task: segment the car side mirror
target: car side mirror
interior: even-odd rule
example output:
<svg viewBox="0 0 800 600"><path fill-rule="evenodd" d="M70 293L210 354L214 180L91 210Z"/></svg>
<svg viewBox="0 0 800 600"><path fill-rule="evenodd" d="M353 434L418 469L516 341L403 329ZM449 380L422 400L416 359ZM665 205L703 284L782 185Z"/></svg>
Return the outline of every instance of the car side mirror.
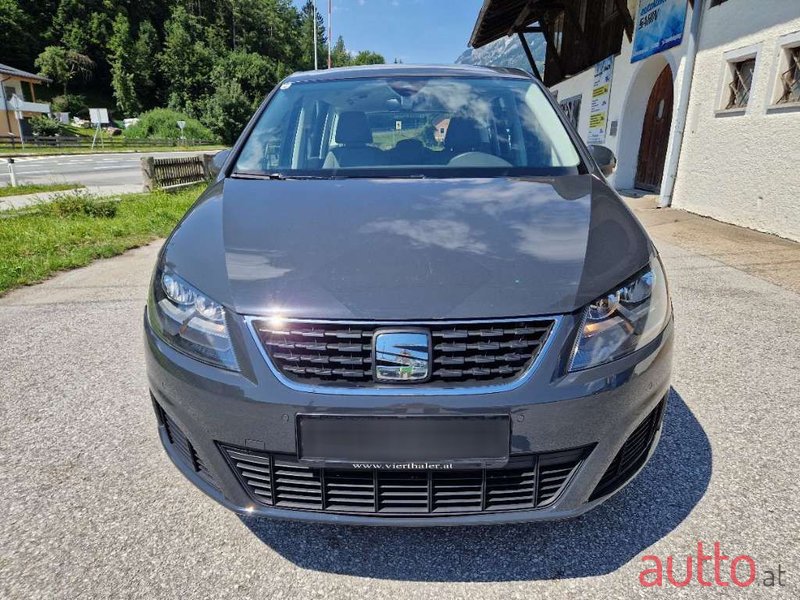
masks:
<svg viewBox="0 0 800 600"><path fill-rule="evenodd" d="M617 160L613 152L607 147L599 145L590 145L589 148L593 157L601 171L605 176L609 176L615 171L617 164Z"/></svg>
<svg viewBox="0 0 800 600"><path fill-rule="evenodd" d="M230 155L232 149L224 149L211 156L210 160L208 163L208 173L209 179L213 180L218 176Z"/></svg>

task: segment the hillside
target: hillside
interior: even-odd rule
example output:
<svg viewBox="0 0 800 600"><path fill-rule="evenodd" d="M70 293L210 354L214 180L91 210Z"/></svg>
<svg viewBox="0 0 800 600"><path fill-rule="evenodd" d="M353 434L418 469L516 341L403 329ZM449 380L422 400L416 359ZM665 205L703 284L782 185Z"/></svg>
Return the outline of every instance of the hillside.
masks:
<svg viewBox="0 0 800 600"><path fill-rule="evenodd" d="M530 71L528 62L521 44L516 36L510 36L498 40L479 49L467 49L456 59L455 63L489 66L499 66L519 68ZM543 35L528 35L528 40L534 57L541 72L544 70L545 42Z"/></svg>

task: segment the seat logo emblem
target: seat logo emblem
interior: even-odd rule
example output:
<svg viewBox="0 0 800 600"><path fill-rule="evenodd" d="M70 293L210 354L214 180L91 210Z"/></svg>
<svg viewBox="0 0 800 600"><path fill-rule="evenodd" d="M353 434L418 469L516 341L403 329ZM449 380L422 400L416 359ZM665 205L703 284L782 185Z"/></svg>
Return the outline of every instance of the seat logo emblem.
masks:
<svg viewBox="0 0 800 600"><path fill-rule="evenodd" d="M431 337L429 332L424 330L395 330L376 330L373 339L373 358L374 362L373 375L375 381L390 383L417 382L426 381L430 375L431 345Z"/></svg>

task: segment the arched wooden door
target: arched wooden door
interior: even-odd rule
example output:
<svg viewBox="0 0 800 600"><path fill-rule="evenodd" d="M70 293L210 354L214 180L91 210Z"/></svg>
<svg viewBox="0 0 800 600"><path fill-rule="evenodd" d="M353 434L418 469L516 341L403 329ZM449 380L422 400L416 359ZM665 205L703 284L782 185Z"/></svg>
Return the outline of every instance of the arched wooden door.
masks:
<svg viewBox="0 0 800 600"><path fill-rule="evenodd" d="M650 95L644 119L635 180L635 187L655 192L660 190L666 156L673 109L673 81L671 68L668 64L660 74L654 85Z"/></svg>

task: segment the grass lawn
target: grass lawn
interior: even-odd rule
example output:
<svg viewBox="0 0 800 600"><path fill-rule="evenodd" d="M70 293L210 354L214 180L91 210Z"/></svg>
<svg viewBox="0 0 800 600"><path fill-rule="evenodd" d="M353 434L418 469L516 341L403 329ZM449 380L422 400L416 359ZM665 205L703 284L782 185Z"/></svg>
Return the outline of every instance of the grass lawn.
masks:
<svg viewBox="0 0 800 600"><path fill-rule="evenodd" d="M124 195L116 205L116 213L114 217L92 216L82 213L60 215L49 205L18 211L4 211L0 216L0 296L15 287L39 282L59 271L83 266L96 259L110 257L167 235L202 191L202 185L173 193L161 192Z"/></svg>
<svg viewBox="0 0 800 600"><path fill-rule="evenodd" d="M113 144L107 143L104 148L98 144L93 150L90 146L82 147L37 147L29 144L23 149L18 145L13 149L5 143L0 149L0 157L10 157L34 155L38 156L55 155L78 154L113 153L191 152L214 152L224 149L223 145L169 146L129 146L122 144Z"/></svg>
<svg viewBox="0 0 800 600"><path fill-rule="evenodd" d="M390 149L394 147L396 143L404 139L416 138L420 140L421 134L421 128L412 128L412 129L381 131L377 131L373 133L373 141L375 145L384 150Z"/></svg>
<svg viewBox="0 0 800 600"><path fill-rule="evenodd" d="M76 189L86 187L81 184L69 183L61 183L57 184L26 184L13 187L9 186L0 186L0 198L4 197L29 194Z"/></svg>

